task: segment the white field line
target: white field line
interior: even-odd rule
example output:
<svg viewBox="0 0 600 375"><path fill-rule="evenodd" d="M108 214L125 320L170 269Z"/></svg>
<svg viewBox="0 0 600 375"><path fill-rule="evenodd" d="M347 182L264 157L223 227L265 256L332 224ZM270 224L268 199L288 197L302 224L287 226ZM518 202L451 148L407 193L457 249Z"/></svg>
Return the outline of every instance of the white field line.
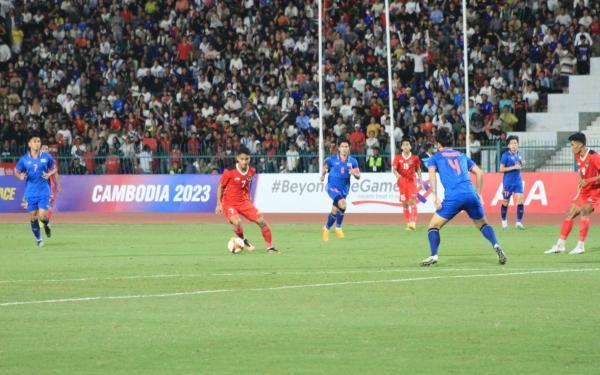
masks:
<svg viewBox="0 0 600 375"><path fill-rule="evenodd" d="M74 282L99 281L129 280L142 279L181 278L220 277L224 276L241 277L255 276L302 275L322 275L353 274L386 273L393 273L410 272L414 273L431 272L429 269L415 268L411 269L393 269L337 270L313 271L281 271L277 272L259 271L211 273L181 274L130 275L107 277L75 278L55 279L26 279L0 280L0 284L37 283L51 283ZM490 268L436 268L435 272L468 272L493 270ZM511 268L510 271L536 271L555 270L555 268L543 268L537 269L521 268Z"/></svg>
<svg viewBox="0 0 600 375"><path fill-rule="evenodd" d="M221 289L203 290L184 292L177 292L154 294L124 295L118 296L98 296L26 301L16 301L0 303L0 307L20 305L45 304L92 301L101 300L116 300L139 299L184 296L238 292L247 292L252 291L256 292L311 288L357 285L411 282L437 280L496 277L500 277L543 274L564 273L595 272L600 271L600 268L593 268L589 269L563 269L534 271L514 272L487 274L453 275L441 276L415 277L411 278L380 280L370 280L339 282L308 284L288 285L274 287L238 289Z"/></svg>

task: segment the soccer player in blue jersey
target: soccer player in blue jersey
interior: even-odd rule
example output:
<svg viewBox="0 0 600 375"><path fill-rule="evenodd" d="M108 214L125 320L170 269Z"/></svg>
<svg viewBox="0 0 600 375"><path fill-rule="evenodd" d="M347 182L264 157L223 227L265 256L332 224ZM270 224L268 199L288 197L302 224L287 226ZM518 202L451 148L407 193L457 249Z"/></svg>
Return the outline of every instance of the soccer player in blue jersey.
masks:
<svg viewBox="0 0 600 375"><path fill-rule="evenodd" d="M323 241L329 241L329 231L335 221L336 227L335 232L338 239L344 239L344 234L342 228L342 224L347 206L346 199L350 189L350 177L353 176L357 179L361 178L357 160L349 155L349 143L345 140L341 140L338 145L338 155L333 155L327 158L323 169L323 173L320 179L322 183L329 172L326 188L328 195L333 200L332 208L322 232Z"/></svg>
<svg viewBox="0 0 600 375"><path fill-rule="evenodd" d="M517 206L517 211L516 228L523 230L525 228L522 223L522 219L524 214L523 195L523 182L521 174L521 169L526 163L518 149L519 145L519 140L517 136L512 135L507 138L508 146L508 150L502 156L500 163L500 172L504 173L503 180L503 202L501 207L502 229L508 229L507 218L507 211L511 195L514 194L515 199Z"/></svg>
<svg viewBox="0 0 600 375"><path fill-rule="evenodd" d="M428 237L430 245L431 255L420 264L424 266L429 266L438 262L438 249L440 242L440 229L457 214L464 209L476 226L490 243L497 254L501 265L506 264L506 256L497 241L494 230L487 222L483 209L481 195L483 180L483 173L475 163L465 155L450 148L453 142L453 136L447 129L443 128L438 131L436 138L439 151L428 160L429 176L432 194L435 200L436 212L431 219L429 224ZM437 177L438 173L445 191L443 203L437 195ZM473 186L469 176L469 172L476 176L477 188Z"/></svg>
<svg viewBox="0 0 600 375"><path fill-rule="evenodd" d="M51 237L51 231L48 225L48 218L47 213L49 208L51 193L49 178L57 172L52 157L48 154L40 151L41 145L41 141L40 137L36 135L31 135L28 144L30 150L27 154L20 158L16 167L16 176L21 180L25 180L26 184L24 196L27 202L27 208L31 215L31 228L37 242L37 246L41 247L44 245L41 234L38 220L42 222L47 236Z"/></svg>

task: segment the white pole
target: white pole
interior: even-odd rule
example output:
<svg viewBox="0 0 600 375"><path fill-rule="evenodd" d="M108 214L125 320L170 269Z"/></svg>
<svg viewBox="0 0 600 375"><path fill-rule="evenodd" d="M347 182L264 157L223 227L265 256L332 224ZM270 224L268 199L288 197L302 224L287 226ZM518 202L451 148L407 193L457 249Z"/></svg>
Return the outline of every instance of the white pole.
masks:
<svg viewBox="0 0 600 375"><path fill-rule="evenodd" d="M390 34L389 0L385 0L386 29L386 45L387 55L388 89L389 120L390 122L390 165L393 161L395 156L396 151L395 149L396 147L394 135L395 122L394 109L393 105L394 101L393 93L392 68Z"/></svg>
<svg viewBox="0 0 600 375"><path fill-rule="evenodd" d="M463 31L463 56L464 78L464 99L465 110L464 117L465 115L466 135L466 155L471 158L470 139L470 129L469 106L469 93L468 50L467 27L467 7L466 0L462 0L462 9L463 21L462 25Z"/></svg>
<svg viewBox="0 0 600 375"><path fill-rule="evenodd" d="M323 105L324 101L323 86L323 47L322 43L323 39L323 29L322 31L323 13L322 0L318 0L318 68L319 98L319 140L318 144L319 150L319 174L323 173L324 158L323 137Z"/></svg>

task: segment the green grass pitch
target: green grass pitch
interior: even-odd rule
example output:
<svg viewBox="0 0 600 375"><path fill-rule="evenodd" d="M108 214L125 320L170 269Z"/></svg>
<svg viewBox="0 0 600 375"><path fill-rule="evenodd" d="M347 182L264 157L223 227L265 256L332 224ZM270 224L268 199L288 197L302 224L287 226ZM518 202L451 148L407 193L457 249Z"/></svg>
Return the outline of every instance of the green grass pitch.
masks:
<svg viewBox="0 0 600 375"><path fill-rule="evenodd" d="M494 251L473 226L451 225L443 229L439 264L424 270L417 265L429 254L425 227L408 234L401 225L347 225L345 240L320 241L320 225L273 225L275 244L284 251L281 255L267 255L257 227L246 224L247 235L257 246L256 252L231 255L225 248L232 231L227 225L57 225L43 250L36 247L27 223L20 225L3 225L0 234L0 374L149 374L153 373L236 374L424 374L459 373L484 374L591 374L599 372L600 324L600 233L592 227L586 254L579 256L541 254L556 240L558 226L529 226L526 231L496 231L509 259L506 267L499 266ZM575 227L568 250L573 246L578 234Z"/></svg>

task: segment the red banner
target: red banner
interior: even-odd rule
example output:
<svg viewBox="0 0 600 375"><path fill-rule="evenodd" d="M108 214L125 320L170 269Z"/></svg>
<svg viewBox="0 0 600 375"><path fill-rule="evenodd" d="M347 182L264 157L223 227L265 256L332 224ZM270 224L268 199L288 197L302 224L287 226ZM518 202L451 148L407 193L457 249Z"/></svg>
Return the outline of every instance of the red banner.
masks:
<svg viewBox="0 0 600 375"><path fill-rule="evenodd" d="M14 170L16 166L16 162L0 162L0 176L14 176Z"/></svg>
<svg viewBox="0 0 600 375"><path fill-rule="evenodd" d="M535 213L565 213L570 205L577 192L578 174L575 172L558 172L554 173L523 173L524 187L524 204L526 208L526 212ZM503 200L502 193L502 182L503 174L499 173L486 173L484 183L483 196L486 213L490 213L499 212ZM514 205L513 198L511 198L510 206Z"/></svg>

